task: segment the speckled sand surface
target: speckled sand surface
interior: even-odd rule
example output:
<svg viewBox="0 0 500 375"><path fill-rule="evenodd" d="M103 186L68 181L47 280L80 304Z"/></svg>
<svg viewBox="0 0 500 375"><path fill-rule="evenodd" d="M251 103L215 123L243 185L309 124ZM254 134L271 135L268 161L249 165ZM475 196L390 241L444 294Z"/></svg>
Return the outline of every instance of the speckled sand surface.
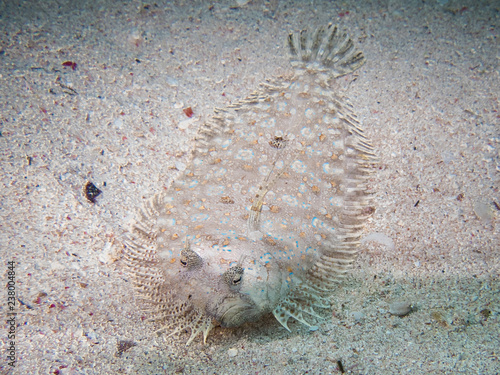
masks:
<svg viewBox="0 0 500 375"><path fill-rule="evenodd" d="M16 261L17 313L15 371L6 364L7 330L2 323L0 374L340 374L338 359L348 374L496 374L500 372L499 194L500 92L499 3L495 1L250 1L197 2L81 1L6 1L0 1L0 88L1 274L4 279L0 306L3 323L7 318L7 260ZM381 158L380 170L374 179L377 209L366 231L368 237L354 271L332 300L333 313L312 333L295 322L289 334L273 318L232 330L216 329L204 347L199 339L185 348L186 335L178 339L154 335L154 325L144 321L120 260L121 236L140 201L165 188L186 159L195 130L212 111L250 93L262 81L288 69L288 55L283 43L288 31L325 24L332 20L347 28L369 60L357 73L341 79ZM81 195L82 185L89 179L104 192L92 205ZM402 318L389 314L390 305L399 301L413 305L413 312ZM136 344L119 355L116 344L128 340ZM195 113L191 119L182 111L189 106ZM76 62L75 69L62 63Z"/></svg>

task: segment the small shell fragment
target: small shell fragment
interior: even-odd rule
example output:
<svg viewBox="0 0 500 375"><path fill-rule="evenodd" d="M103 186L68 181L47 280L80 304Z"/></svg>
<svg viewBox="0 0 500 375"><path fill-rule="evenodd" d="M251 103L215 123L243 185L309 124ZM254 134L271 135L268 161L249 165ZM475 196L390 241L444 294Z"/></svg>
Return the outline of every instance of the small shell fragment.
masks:
<svg viewBox="0 0 500 375"><path fill-rule="evenodd" d="M98 196L103 192L95 186L92 182L88 181L84 186L83 189L83 193L85 197L89 202L94 203L95 203L97 196Z"/></svg>
<svg viewBox="0 0 500 375"><path fill-rule="evenodd" d="M191 107L186 107L188 108L183 109L183 111L187 117L191 118L192 117L194 113Z"/></svg>

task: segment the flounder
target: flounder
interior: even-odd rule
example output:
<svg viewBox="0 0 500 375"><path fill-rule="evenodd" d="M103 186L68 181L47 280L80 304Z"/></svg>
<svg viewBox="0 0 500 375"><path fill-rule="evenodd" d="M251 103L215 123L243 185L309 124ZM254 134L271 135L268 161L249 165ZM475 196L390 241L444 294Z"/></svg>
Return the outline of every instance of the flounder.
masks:
<svg viewBox="0 0 500 375"><path fill-rule="evenodd" d="M290 317L308 326L322 309L329 309L329 297L356 258L363 226L372 211L368 181L376 161L374 151L350 105L336 87L335 79L359 68L366 61L346 33L330 23L311 32L305 30L290 34L287 41L292 57L292 73L266 82L248 97L215 112L211 120L201 126L195 138L190 163L166 191L155 196L144 205L128 234L124 249L124 258L131 276L151 314L170 335L190 330L188 345L202 332L204 342L214 326L235 327L247 322L255 321L270 313L287 329Z"/></svg>

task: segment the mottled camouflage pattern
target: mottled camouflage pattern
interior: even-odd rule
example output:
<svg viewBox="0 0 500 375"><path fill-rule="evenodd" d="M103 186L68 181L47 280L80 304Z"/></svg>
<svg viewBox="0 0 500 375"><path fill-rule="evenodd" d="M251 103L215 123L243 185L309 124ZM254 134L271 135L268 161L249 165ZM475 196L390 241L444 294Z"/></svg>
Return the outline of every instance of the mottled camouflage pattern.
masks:
<svg viewBox="0 0 500 375"><path fill-rule="evenodd" d="M335 26L329 25L313 31L290 34L288 42L292 56L292 74L268 81L246 98L223 109L217 109L212 119L201 127L196 138L191 162L165 193L156 196L143 208L126 241L125 258L131 274L145 301L150 304L152 315L171 334L191 329L188 345L200 332L206 337L215 324L233 328L271 312L286 329L290 316L309 326L307 316L318 316L317 309L329 307L328 299L336 284L355 260L362 228L371 210L366 184L376 158L350 105L336 90L335 78L353 71L364 63L363 54L355 49L350 38Z"/></svg>

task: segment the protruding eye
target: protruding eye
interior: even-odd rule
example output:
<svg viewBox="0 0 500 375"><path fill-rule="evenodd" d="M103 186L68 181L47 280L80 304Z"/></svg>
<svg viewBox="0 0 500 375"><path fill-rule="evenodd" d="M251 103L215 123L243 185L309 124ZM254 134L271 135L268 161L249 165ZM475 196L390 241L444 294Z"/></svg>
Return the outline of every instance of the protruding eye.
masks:
<svg viewBox="0 0 500 375"><path fill-rule="evenodd" d="M181 254L180 261L181 265L189 269L195 269L201 266L203 262L203 259L195 252L189 248L183 248L185 249L181 250Z"/></svg>
<svg viewBox="0 0 500 375"><path fill-rule="evenodd" d="M238 266L234 266L230 268L223 274L223 277L225 281L230 287L233 286L239 285L242 281L244 271L242 267Z"/></svg>

